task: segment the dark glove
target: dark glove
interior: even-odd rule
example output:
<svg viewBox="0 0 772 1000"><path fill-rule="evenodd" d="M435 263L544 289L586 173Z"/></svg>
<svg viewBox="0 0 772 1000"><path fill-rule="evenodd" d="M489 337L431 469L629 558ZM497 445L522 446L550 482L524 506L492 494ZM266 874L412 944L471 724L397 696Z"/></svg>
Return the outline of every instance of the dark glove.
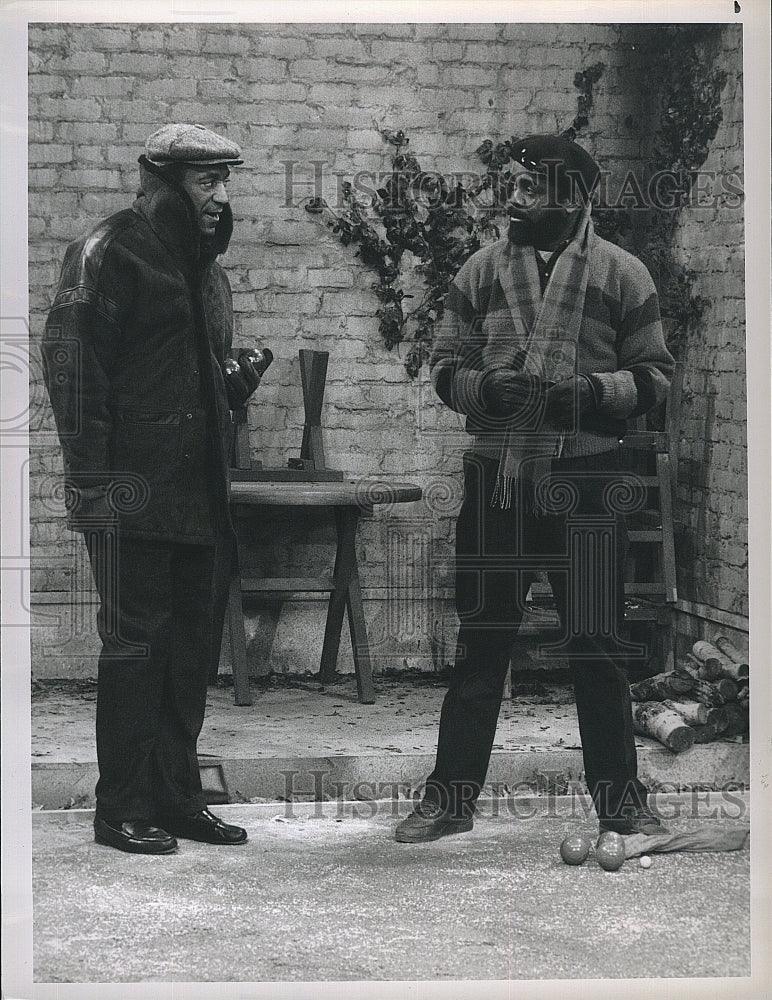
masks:
<svg viewBox="0 0 772 1000"><path fill-rule="evenodd" d="M545 383L537 376L520 371L516 372L510 369L493 369L486 374L482 383L482 397L486 411L493 416L510 417L525 409L529 412L536 408L538 401L544 393Z"/></svg>
<svg viewBox="0 0 772 1000"><path fill-rule="evenodd" d="M546 420L556 427L565 429L574 428L583 415L597 410L596 395L591 381L586 377L581 375L566 379L553 385L547 390L545 416Z"/></svg>
<svg viewBox="0 0 772 1000"><path fill-rule="evenodd" d="M223 366L229 406L232 410L242 408L260 384L262 376L273 360L272 352L268 348L262 349L249 348L240 350L237 362L231 358L227 358Z"/></svg>

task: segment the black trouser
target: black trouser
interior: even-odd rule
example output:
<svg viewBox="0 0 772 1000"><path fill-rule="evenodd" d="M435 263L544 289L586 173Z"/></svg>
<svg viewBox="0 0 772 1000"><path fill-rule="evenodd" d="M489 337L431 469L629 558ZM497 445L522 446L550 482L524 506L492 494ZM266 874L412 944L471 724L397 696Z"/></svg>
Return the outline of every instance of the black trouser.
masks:
<svg viewBox="0 0 772 1000"><path fill-rule="evenodd" d="M537 570L547 570L564 634L562 653L569 662L574 687L587 783L600 818L618 816L624 805L640 806L646 802L646 790L637 778L637 759L632 724L629 684L622 664L635 656L622 637L624 605L623 563L627 540L623 518L607 509L615 501L607 489L620 480L617 452L552 462L553 502L574 508L569 512L536 515L516 497L507 511L491 504L498 462L469 454L464 457L465 494L456 532L456 604L461 624L451 682L442 706L436 765L426 784L457 816L470 813L485 781L513 642L523 614L523 603Z"/></svg>
<svg viewBox="0 0 772 1000"><path fill-rule="evenodd" d="M212 628L213 547L159 542L120 537L102 530L84 534L101 603L97 621L103 648L99 659L96 732L99 779L96 787L97 813L108 821L151 821L162 815L194 812L204 807L196 745L204 718Z"/></svg>

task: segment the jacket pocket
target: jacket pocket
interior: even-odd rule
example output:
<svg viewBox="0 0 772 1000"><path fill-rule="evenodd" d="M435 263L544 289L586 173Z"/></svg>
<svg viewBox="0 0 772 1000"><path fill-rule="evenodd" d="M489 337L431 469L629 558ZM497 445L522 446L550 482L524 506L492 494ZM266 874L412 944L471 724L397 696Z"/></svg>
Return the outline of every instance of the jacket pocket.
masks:
<svg viewBox="0 0 772 1000"><path fill-rule="evenodd" d="M153 485L166 484L173 480L179 467L181 448L181 416L175 413L133 413L123 413L115 420L111 453L111 471L114 476L125 472L140 476L152 490Z"/></svg>

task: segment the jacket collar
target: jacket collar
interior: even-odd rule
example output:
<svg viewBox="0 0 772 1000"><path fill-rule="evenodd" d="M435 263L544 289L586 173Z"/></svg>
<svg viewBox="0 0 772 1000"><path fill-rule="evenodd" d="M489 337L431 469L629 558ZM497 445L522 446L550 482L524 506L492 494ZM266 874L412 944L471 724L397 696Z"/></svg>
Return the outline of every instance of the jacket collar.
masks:
<svg viewBox="0 0 772 1000"><path fill-rule="evenodd" d="M230 204L223 207L214 235L211 239L202 239L194 213L193 205L183 188L166 175L161 169L143 155L139 157L140 169L140 190L132 209L146 220L155 233L174 255L198 262L204 263L212 260L227 249L233 228L233 220Z"/></svg>

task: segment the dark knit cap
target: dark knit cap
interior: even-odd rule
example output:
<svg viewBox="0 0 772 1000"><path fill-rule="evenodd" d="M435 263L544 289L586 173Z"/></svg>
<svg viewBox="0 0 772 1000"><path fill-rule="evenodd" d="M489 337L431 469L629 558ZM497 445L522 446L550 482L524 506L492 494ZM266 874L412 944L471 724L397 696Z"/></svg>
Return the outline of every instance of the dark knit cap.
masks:
<svg viewBox="0 0 772 1000"><path fill-rule="evenodd" d="M241 149L233 142L199 124L178 124L165 125L150 135L146 142L145 152L148 159L159 166L175 163L189 164L197 166L230 165L242 164Z"/></svg>
<svg viewBox="0 0 772 1000"><path fill-rule="evenodd" d="M531 135L512 144L514 160L533 172L544 173L557 178L559 196L566 197L575 192L585 200L585 195L591 193L600 176L600 168L592 156L582 147L575 142L559 135Z"/></svg>

